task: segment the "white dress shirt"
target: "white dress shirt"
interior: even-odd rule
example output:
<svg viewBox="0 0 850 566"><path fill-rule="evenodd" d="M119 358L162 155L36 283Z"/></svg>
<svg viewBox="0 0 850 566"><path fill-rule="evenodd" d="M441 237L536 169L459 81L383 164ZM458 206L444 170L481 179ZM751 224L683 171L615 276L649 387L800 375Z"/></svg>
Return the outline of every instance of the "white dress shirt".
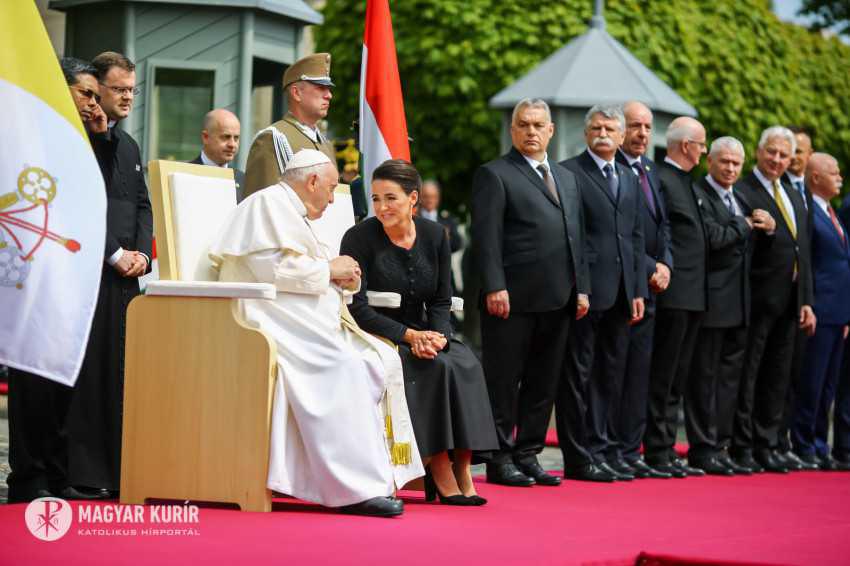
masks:
<svg viewBox="0 0 850 566"><path fill-rule="evenodd" d="M711 175L706 175L706 179L709 184L723 201L725 207L726 203L725 198L727 194L731 199L735 215L739 216L743 215L740 207L734 195L734 188L732 187L726 189L716 182Z"/></svg>
<svg viewBox="0 0 850 566"><path fill-rule="evenodd" d="M792 224L795 234L797 230L795 210L790 198L782 186L780 181L776 180L780 185L779 193ZM774 193L773 184L764 176L757 166L753 171L753 172L772 199L774 198ZM777 223L781 219L776 219Z"/></svg>

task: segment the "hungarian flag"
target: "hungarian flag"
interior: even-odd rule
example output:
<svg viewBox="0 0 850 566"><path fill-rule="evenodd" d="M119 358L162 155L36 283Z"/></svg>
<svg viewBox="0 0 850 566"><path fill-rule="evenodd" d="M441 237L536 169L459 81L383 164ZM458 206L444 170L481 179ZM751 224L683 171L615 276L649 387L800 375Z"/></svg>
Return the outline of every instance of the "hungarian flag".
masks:
<svg viewBox="0 0 850 566"><path fill-rule="evenodd" d="M391 17L388 0L367 0L367 8L361 71L360 98L360 125L359 138L360 150L363 155L363 169L362 174L370 216L374 214L371 202L371 179L373 170L388 159L410 159L407 129Z"/></svg>
<svg viewBox="0 0 850 566"><path fill-rule="evenodd" d="M3 133L0 137L0 314L0 364L28 371L70 386L75 383L86 349L91 322L97 300L104 255L106 223L106 196L102 177L86 133L34 2L17 0L0 2L0 98L9 111L4 113Z"/></svg>

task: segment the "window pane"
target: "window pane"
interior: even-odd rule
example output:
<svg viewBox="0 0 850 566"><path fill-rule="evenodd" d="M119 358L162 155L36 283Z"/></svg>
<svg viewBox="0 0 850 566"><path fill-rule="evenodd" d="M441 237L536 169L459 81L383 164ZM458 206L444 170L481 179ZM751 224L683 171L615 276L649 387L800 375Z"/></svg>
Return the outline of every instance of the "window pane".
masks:
<svg viewBox="0 0 850 566"><path fill-rule="evenodd" d="M168 159L184 161L191 160L199 154L201 146L200 135L204 115L213 108L215 72L211 70L197 70L156 68L155 81L151 106L152 125L151 132L151 159Z"/></svg>

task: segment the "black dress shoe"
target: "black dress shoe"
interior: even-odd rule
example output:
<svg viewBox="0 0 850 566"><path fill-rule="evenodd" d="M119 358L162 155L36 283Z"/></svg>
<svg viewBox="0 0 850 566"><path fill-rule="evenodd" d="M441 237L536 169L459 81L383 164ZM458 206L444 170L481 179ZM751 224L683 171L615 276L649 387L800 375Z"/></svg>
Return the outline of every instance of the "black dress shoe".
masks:
<svg viewBox="0 0 850 566"><path fill-rule="evenodd" d="M36 499L47 497L55 497L49 490L43 488L39 488L32 491L28 491L23 493L17 493L13 491L10 491L7 498L7 503L11 504L14 503L28 503Z"/></svg>
<svg viewBox="0 0 850 566"><path fill-rule="evenodd" d="M636 477L636 472L634 468L628 463L622 459L616 459L607 461L607 465L619 473L631 475Z"/></svg>
<svg viewBox="0 0 850 566"><path fill-rule="evenodd" d="M616 481L631 481L635 479L635 477L633 474L621 472L617 470L612 467L606 462L601 462L596 464L595 464L597 468L609 474L609 475L613 475Z"/></svg>
<svg viewBox="0 0 850 566"><path fill-rule="evenodd" d="M750 469L752 473L762 473L766 470L751 456L749 455L743 455L732 458L735 463L740 466Z"/></svg>
<svg viewBox="0 0 850 566"><path fill-rule="evenodd" d="M688 464L692 467L701 470L707 474L721 476L734 476L735 472L730 468L721 463L714 457L707 458L688 458Z"/></svg>
<svg viewBox="0 0 850 566"><path fill-rule="evenodd" d="M525 475L533 479L538 485L547 486L559 486L561 483L561 478L548 473L542 468L537 460L533 459L528 461L520 462L516 462L515 464L518 470Z"/></svg>
<svg viewBox="0 0 850 566"><path fill-rule="evenodd" d="M511 462L500 464L487 464L486 480L490 483L515 487L529 487L534 485L536 481L523 473Z"/></svg>
<svg viewBox="0 0 850 566"><path fill-rule="evenodd" d="M787 474L789 470L776 459L771 451L767 450L759 450L754 455L754 459L763 467L766 472L775 473Z"/></svg>
<svg viewBox="0 0 850 566"><path fill-rule="evenodd" d="M669 479L673 477L670 473L662 472L650 466L641 460L628 461L629 466L634 470L634 474L637 479Z"/></svg>
<svg viewBox="0 0 850 566"><path fill-rule="evenodd" d="M825 471L836 471L836 464L831 456L827 455L828 456L822 456L818 457L819 469Z"/></svg>
<svg viewBox="0 0 850 566"><path fill-rule="evenodd" d="M565 468L564 473L564 478L582 481L601 482L615 482L615 476L601 469L592 463L574 468Z"/></svg>
<svg viewBox="0 0 850 566"><path fill-rule="evenodd" d="M668 474L673 478L680 479L686 478L688 474L676 466L672 465L672 464L668 462L666 463L658 463L651 466L655 469L660 472Z"/></svg>
<svg viewBox="0 0 850 566"><path fill-rule="evenodd" d="M786 458L794 458L799 463L801 471L814 471L819 469L819 462L817 458L814 454L804 455L799 455L792 452L786 453Z"/></svg>
<svg viewBox="0 0 850 566"><path fill-rule="evenodd" d="M772 451L771 455L780 466L784 467L790 471L802 471L802 466L798 462L797 457L790 457L789 454L793 455L794 453L778 451Z"/></svg>
<svg viewBox="0 0 850 566"><path fill-rule="evenodd" d="M804 470L810 470L811 468L807 467L808 465L797 457L798 456L789 450L789 451L782 453L782 458L787 468L795 472L800 472Z"/></svg>
<svg viewBox="0 0 850 566"><path fill-rule="evenodd" d="M752 475L753 470L747 467L740 465L733 460L732 460L730 456L724 452L716 457L717 462L731 470L736 475Z"/></svg>
<svg viewBox="0 0 850 566"><path fill-rule="evenodd" d="M60 493L60 497L67 500L92 500L109 499L111 495L110 491L104 488L92 488L84 487L66 486Z"/></svg>
<svg viewBox="0 0 850 566"><path fill-rule="evenodd" d="M671 462L673 466L678 468L684 472L687 476L700 477L706 475L704 471L700 469L690 466L688 464L684 459L676 458Z"/></svg>
<svg viewBox="0 0 850 566"><path fill-rule="evenodd" d="M375 497L356 504L349 505L337 508L342 513L378 517L394 517L402 514L404 509L402 501L391 497Z"/></svg>

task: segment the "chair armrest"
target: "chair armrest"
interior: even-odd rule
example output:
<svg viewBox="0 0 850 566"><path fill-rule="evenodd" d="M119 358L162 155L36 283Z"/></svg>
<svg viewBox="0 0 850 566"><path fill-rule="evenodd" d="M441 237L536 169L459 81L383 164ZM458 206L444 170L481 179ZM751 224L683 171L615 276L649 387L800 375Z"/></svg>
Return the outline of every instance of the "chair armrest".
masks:
<svg viewBox="0 0 850 566"><path fill-rule="evenodd" d="M462 297L458 297L454 296L456 297L452 297L450 312L463 312L464 308L464 300Z"/></svg>
<svg viewBox="0 0 850 566"><path fill-rule="evenodd" d="M400 308L401 302L401 296L399 293L391 292L387 292L367 291L367 301L370 306L385 308Z"/></svg>
<svg viewBox="0 0 850 566"><path fill-rule="evenodd" d="M276 290L273 284L264 283L226 282L192 281L180 281L161 280L149 282L144 293L148 296L174 296L197 297L213 297L251 299L267 299L272 300L276 298Z"/></svg>

